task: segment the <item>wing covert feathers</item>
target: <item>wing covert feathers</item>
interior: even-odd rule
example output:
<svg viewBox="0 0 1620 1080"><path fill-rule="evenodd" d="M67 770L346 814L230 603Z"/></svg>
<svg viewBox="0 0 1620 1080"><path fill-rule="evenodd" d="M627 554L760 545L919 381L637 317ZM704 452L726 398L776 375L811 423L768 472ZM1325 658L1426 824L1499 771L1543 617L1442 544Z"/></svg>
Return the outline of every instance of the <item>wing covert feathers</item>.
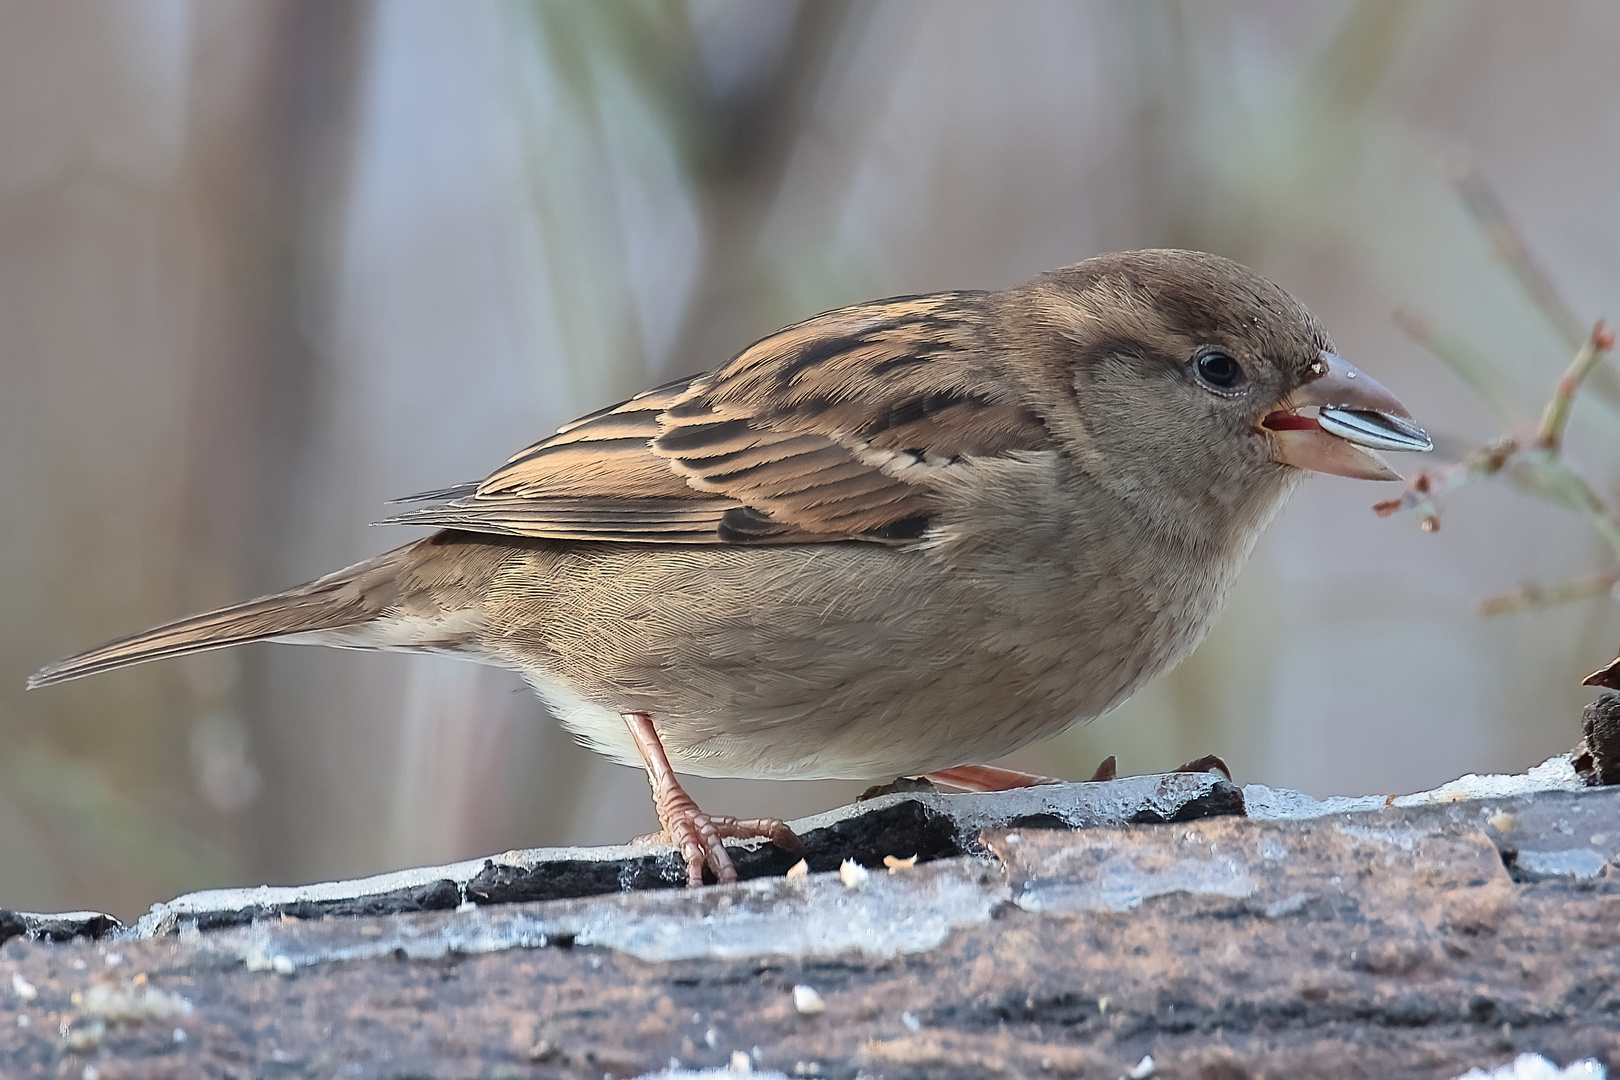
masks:
<svg viewBox="0 0 1620 1080"><path fill-rule="evenodd" d="M855 539L899 544L919 537L937 510L931 476L971 458L1046 447L1045 425L1019 400L982 345L984 293L945 293L881 301L826 313L762 339L716 371L661 386L564 426L556 434L518 453L470 494L392 518L388 521L519 536L668 543L803 543Z"/></svg>

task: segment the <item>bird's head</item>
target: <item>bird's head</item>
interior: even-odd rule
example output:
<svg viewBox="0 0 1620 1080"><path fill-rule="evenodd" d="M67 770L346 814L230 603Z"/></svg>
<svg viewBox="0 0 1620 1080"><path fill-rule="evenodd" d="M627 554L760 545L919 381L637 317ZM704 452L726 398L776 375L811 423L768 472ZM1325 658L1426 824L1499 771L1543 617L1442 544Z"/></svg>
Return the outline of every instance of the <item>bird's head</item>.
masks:
<svg viewBox="0 0 1620 1080"><path fill-rule="evenodd" d="M1191 251L1149 250L1106 255L1046 274L1004 295L1023 318L1001 321L1025 340L1004 343L1037 358L1030 371L1046 422L1082 469L1140 513L1193 529L1251 535L1268 520L1296 480L1308 471L1375 480L1400 480L1378 450L1429 450L1429 439L1391 392L1339 356L1317 318L1284 290L1239 264L1217 256Z"/></svg>

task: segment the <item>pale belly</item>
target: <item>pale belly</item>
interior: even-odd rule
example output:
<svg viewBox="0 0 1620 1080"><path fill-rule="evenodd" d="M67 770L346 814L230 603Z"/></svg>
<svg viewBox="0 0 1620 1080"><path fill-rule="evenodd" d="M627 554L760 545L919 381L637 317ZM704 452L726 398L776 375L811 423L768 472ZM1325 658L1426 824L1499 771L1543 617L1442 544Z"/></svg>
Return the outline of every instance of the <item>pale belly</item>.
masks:
<svg viewBox="0 0 1620 1080"><path fill-rule="evenodd" d="M788 716L735 716L694 725L689 718L669 713L653 713L655 726L676 771L693 775L765 779L869 779L920 774L956 764L994 760L1026 744L1052 736L1084 717L1070 708L1018 703L985 684L963 685L943 678L932 686L907 689L902 700L891 699L854 712L841 703ZM530 681L558 721L584 744L623 764L641 764L620 711L586 699L561 683L530 674Z"/></svg>
<svg viewBox="0 0 1620 1080"><path fill-rule="evenodd" d="M488 658L521 670L563 725L585 744L622 763L641 764L620 713L639 710L649 714L677 771L719 777L873 779L991 760L1105 712L1190 650L1208 624L1220 597L1147 589L1101 578L1049 581L1022 597L995 581L918 572L918 560L855 544L740 552L711 549L668 553L654 560L632 551L619 566L550 564L532 587L551 608L592 613L592 617L556 620L530 634L504 632ZM774 561L776 573L760 575L762 555Z"/></svg>

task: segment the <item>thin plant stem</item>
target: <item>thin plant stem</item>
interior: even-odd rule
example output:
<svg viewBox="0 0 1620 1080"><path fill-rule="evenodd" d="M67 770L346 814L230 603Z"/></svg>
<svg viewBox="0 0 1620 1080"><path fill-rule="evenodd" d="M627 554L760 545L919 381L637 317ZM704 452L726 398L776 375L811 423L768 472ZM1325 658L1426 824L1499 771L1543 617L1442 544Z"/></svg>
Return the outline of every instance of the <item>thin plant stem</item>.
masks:
<svg viewBox="0 0 1620 1080"><path fill-rule="evenodd" d="M1437 328L1426 316L1412 309L1402 308L1395 312L1393 318L1397 326L1416 342L1428 350L1458 376L1504 424L1512 425L1522 422L1522 415L1502 388L1506 382L1495 365L1460 336Z"/></svg>
<svg viewBox="0 0 1620 1080"><path fill-rule="evenodd" d="M1617 336L1600 321L1592 328L1551 393L1534 436L1528 441L1508 436L1473 451L1458 460L1414 473L1400 497L1377 504L1374 508L1381 517L1411 509L1425 532L1439 529L1438 496L1473 482L1503 474L1526 491L1548 497L1584 516L1620 560L1620 521L1595 491L1561 456L1563 439L1575 400L1591 372L1615 347ZM1606 580L1612 585L1620 576L1611 574L1553 587L1529 586L1517 593L1487 601L1482 611L1494 614L1588 597L1604 591L1593 583Z"/></svg>
<svg viewBox="0 0 1620 1080"><path fill-rule="evenodd" d="M1466 155L1454 151L1447 160L1447 175L1460 200L1525 294L1575 353L1553 390L1532 435L1508 435L1444 465L1415 472L1399 497L1373 507L1381 517L1411 509L1425 532L1440 528L1439 496L1475 481L1504 476L1521 489L1552 500L1582 515L1620 561L1620 521L1597 493L1562 457L1564 439L1576 397L1588 385L1611 406L1620 407L1620 373L1602 362L1614 349L1617 335L1600 321L1588 332L1533 256L1525 239L1488 183ZM1437 331L1425 317L1404 308L1395 314L1395 323L1449 367L1508 425L1517 426L1517 411L1502 389L1505 382L1493 365L1458 336ZM1611 592L1619 597L1620 569L1552 586L1531 585L1484 602L1481 613L1491 615L1573 601Z"/></svg>
<svg viewBox="0 0 1620 1080"><path fill-rule="evenodd" d="M1542 448L1555 453L1559 450L1574 400L1582 385L1601 359L1614 347L1615 334L1607 329L1600 319L1576 353L1564 375L1559 381L1546 407L1538 431L1537 442Z"/></svg>
<svg viewBox="0 0 1620 1080"><path fill-rule="evenodd" d="M1468 155L1460 150L1454 150L1446 162L1447 176L1463 205L1484 233L1498 257L1513 275L1527 296L1571 349L1578 348L1585 336L1584 325L1560 294L1549 276L1534 259L1524 238L1494 191Z"/></svg>
<svg viewBox="0 0 1620 1080"><path fill-rule="evenodd" d="M1499 198L1468 155L1458 148L1448 155L1446 166L1448 177L1462 204L1487 238L1498 258L1510 272L1525 294L1569 348L1580 349L1585 339L1585 326L1532 255L1526 241ZM1605 365L1596 371L1592 387L1610 407L1620 408L1620 375L1613 367Z"/></svg>
<svg viewBox="0 0 1620 1080"><path fill-rule="evenodd" d="M1481 614L1489 616L1511 613L1586 599L1610 594L1620 582L1620 572L1613 571L1548 586L1528 585L1517 591L1488 599L1481 604Z"/></svg>

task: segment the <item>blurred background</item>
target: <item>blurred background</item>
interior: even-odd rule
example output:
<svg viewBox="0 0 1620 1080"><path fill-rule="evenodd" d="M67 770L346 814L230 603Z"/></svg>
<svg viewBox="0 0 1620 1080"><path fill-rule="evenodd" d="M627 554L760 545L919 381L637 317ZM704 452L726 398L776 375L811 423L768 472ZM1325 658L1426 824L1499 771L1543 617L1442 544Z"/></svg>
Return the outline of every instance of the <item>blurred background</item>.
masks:
<svg viewBox="0 0 1620 1080"><path fill-rule="evenodd" d="M480 476L563 421L664 379L707 368L774 328L846 302L944 288L998 288L1101 251L1149 246L1201 247L1254 264L1319 313L1346 356L1388 384L1454 450L1494 437L1502 425L1452 373L1392 325L1397 307L1419 307L1497 360L1503 394L1531 419L1570 353L1565 336L1524 297L1446 181L1446 154L1465 147L1582 319L1619 314L1620 6L1599 2L1340 0L1009 2L358 0L0 0L0 906L139 914L149 903L195 887L318 880L544 844L615 842L656 827L643 776L577 749L512 674L448 660L258 645L25 693L23 679L48 660L171 617L294 584L404 542L413 532L369 528L388 499ZM1610 568L1614 559L1581 518L1499 486L1452 496L1438 534L1369 511L1394 486L1315 478L1266 535L1223 619L1196 656L1114 714L1019 756L1011 765L1083 779L1109 753L1136 773L1219 752L1239 778L1323 794L1415 791L1470 771L1520 771L1577 741L1582 675L1614 657L1620 622L1607 598L1481 619L1486 595ZM714 813L801 815L846 802L863 784L695 781L697 799ZM1595 397L1577 404L1569 453L1607 497L1620 477L1617 412Z"/></svg>

